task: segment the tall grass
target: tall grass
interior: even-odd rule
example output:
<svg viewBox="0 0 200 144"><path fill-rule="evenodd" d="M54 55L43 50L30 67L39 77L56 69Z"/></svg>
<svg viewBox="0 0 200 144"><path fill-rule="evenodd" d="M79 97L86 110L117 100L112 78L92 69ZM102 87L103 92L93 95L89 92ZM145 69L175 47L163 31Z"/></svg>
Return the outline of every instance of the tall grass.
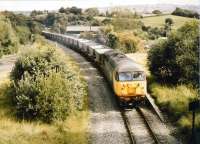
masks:
<svg viewBox="0 0 200 144"><path fill-rule="evenodd" d="M86 134L88 118L88 114L87 110L79 112L76 112L69 116L68 117L65 121L58 121L51 124L45 124L39 121L19 121L15 116L13 107L11 102L7 96L6 97L9 87L10 80L6 80L6 81L0 83L0 144L55 144L67 144L65 143L74 144L86 144L87 142L87 134Z"/></svg>
<svg viewBox="0 0 200 144"><path fill-rule="evenodd" d="M157 104L159 105L162 110L168 113L170 119L177 125L180 130L186 134L188 134L190 131L191 133L192 119L192 114L189 110L188 105L190 101L197 99L198 95L198 94L197 90L185 85L181 85L175 86L172 87L155 83L150 85L150 90L152 94L155 99ZM196 121L196 125L197 129L200 129L200 111L198 111L197 114Z"/></svg>
<svg viewBox="0 0 200 144"><path fill-rule="evenodd" d="M9 96L9 89L11 81L8 79L0 82L0 144L84 144L88 143L87 138L88 113L87 106L87 97L85 97L85 106L81 111L75 110L68 116L66 120L62 121L56 121L50 124L47 124L40 121L29 121L21 120L17 119L15 113L15 109ZM76 73L80 78L81 76L79 73L80 70L75 62L70 57L66 56L66 60L68 67Z"/></svg>

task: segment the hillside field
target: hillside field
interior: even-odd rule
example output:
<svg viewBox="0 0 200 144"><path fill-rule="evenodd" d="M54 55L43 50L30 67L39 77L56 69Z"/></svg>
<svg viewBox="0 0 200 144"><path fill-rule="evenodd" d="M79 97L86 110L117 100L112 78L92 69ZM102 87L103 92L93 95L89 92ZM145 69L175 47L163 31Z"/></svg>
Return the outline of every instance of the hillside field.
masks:
<svg viewBox="0 0 200 144"><path fill-rule="evenodd" d="M160 15L162 16L159 16L145 17L140 20L147 26L158 27L164 26L165 22L165 19L168 18L172 18L174 22L173 27L175 29L176 29L183 25L185 22L194 20L194 18L190 18L178 16L172 15Z"/></svg>

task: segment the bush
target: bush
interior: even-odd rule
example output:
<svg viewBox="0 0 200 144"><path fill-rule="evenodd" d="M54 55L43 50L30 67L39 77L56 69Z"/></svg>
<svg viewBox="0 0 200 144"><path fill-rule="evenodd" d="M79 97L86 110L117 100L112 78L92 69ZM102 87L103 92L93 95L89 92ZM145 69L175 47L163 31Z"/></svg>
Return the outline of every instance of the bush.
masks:
<svg viewBox="0 0 200 144"><path fill-rule="evenodd" d="M171 33L166 41L159 42L159 43L153 46L149 53L148 60L149 58L149 69L153 75L157 77L160 81L164 82L177 83L184 83L189 84L198 85L198 79L199 75L198 66L198 50L199 44L198 23L197 21L193 21L187 23L176 31L176 32Z"/></svg>
<svg viewBox="0 0 200 144"><path fill-rule="evenodd" d="M16 33L19 39L19 41L21 44L25 44L28 43L31 37L31 33L28 27L22 26L16 26Z"/></svg>
<svg viewBox="0 0 200 144"><path fill-rule="evenodd" d="M119 49L124 52L127 53L133 53L137 51L138 49L138 44L140 40L140 39L131 33L120 33L118 34L119 40Z"/></svg>
<svg viewBox="0 0 200 144"><path fill-rule="evenodd" d="M19 118L32 119L39 119L45 122L51 122L57 120L63 120L69 114L74 110L79 110L83 109L83 105L84 99L86 92L85 90L86 88L84 83L78 76L75 72L69 69L65 62L65 58L62 57L62 54L57 51L51 46L48 45L43 42L36 42L33 48L31 48L27 51L22 54L15 64L15 66L11 74L11 78L13 81L13 98L14 104L16 108L16 113Z"/></svg>
<svg viewBox="0 0 200 144"><path fill-rule="evenodd" d="M108 33L107 36L107 43L109 47L116 49L118 46L119 40L116 33L112 32L110 33Z"/></svg>

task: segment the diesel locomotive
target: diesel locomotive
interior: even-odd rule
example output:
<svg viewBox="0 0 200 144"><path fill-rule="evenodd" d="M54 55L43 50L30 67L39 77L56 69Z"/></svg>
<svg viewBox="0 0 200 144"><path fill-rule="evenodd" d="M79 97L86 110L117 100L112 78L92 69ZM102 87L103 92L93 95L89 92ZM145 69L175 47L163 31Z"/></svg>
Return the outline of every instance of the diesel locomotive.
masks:
<svg viewBox="0 0 200 144"><path fill-rule="evenodd" d="M71 36L54 33L43 31L43 35L48 39L55 41L64 45L78 52L83 54L89 58L94 62L97 63L100 68L103 72L110 84L121 105L130 104L132 104L136 102L140 102L145 100L145 97L147 93L147 88L146 75L144 70L135 62L122 53L119 52L106 46L99 44L89 40L78 38Z"/></svg>

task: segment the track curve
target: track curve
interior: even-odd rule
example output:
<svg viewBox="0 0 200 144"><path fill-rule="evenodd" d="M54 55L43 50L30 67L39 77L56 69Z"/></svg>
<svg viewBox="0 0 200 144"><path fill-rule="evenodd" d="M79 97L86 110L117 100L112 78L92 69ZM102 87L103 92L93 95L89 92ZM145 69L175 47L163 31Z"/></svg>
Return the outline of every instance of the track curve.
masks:
<svg viewBox="0 0 200 144"><path fill-rule="evenodd" d="M80 66L81 72L85 80L87 81L88 85L89 101L90 119L88 131L89 138L89 143L96 144L129 144L131 143L122 117L118 106L114 95L108 84L105 80L101 73L99 72L97 68L94 67L92 63L78 53L72 50L71 49L59 44L56 45L61 48L67 54L71 56L76 62Z"/></svg>
<svg viewBox="0 0 200 144"><path fill-rule="evenodd" d="M89 135L88 140L89 138L89 143L100 144L136 144L134 143L140 144L167 143L171 144L177 143L174 138L170 136L170 133L167 128L162 125L162 118L157 114L157 110L154 110L154 112L151 110L144 112L144 110L139 108L133 109L129 111L124 110L119 108L118 103L114 94L107 82L103 76L94 65L85 58L78 53L62 45L56 44L61 48L77 62L80 67L81 72L88 84L89 101L90 117L89 129L88 130ZM157 130L153 129L152 123L153 124L157 125ZM161 138L159 132L163 131Z"/></svg>

